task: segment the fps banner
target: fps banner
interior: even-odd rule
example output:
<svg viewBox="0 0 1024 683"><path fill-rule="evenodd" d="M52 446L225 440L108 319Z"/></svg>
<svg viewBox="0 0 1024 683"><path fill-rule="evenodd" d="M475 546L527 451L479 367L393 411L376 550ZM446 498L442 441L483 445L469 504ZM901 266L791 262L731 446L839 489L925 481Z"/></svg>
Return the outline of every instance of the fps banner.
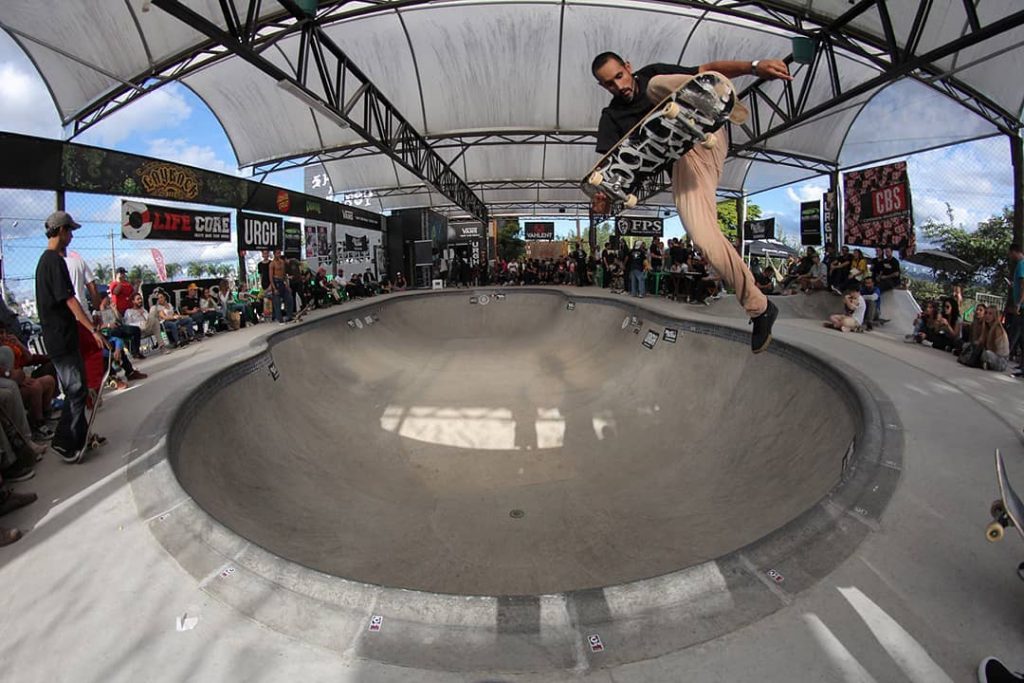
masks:
<svg viewBox="0 0 1024 683"><path fill-rule="evenodd" d="M184 209L134 201L122 200L122 238L133 240L175 240L229 242L231 238L230 214L210 211Z"/></svg>
<svg viewBox="0 0 1024 683"><path fill-rule="evenodd" d="M844 174L845 215L845 243L853 245L878 248L888 246L898 250L905 256L913 253L916 241L913 223L911 198L906 161Z"/></svg>
<svg viewBox="0 0 1024 683"><path fill-rule="evenodd" d="M749 241L775 238L775 217L763 219L746 221L744 228L744 240Z"/></svg>
<svg viewBox="0 0 1024 683"><path fill-rule="evenodd" d="M659 237L663 236L663 220L659 218L627 217L620 217L616 219L616 233L620 236Z"/></svg>
<svg viewBox="0 0 1024 683"><path fill-rule="evenodd" d="M524 222L524 226L525 240L529 241L540 240L554 240L554 222Z"/></svg>
<svg viewBox="0 0 1024 683"><path fill-rule="evenodd" d="M280 250L282 246L282 219L278 217L267 216L238 211L238 251Z"/></svg>
<svg viewBox="0 0 1024 683"><path fill-rule="evenodd" d="M821 206L819 201L804 202L800 204L800 223L801 245L806 246L821 246Z"/></svg>

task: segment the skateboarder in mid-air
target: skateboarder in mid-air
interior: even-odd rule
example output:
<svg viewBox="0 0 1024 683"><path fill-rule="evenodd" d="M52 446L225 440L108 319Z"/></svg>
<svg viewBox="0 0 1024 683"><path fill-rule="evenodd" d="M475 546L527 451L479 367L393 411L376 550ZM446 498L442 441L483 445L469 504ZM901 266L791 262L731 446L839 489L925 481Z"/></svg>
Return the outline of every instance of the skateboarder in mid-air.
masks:
<svg viewBox="0 0 1024 683"><path fill-rule="evenodd" d="M684 228L709 263L735 291L737 298L749 316L754 327L751 340L753 353L760 353L770 345L772 326L779 311L758 288L753 276L735 249L718 227L716 193L727 150L726 130L722 128L715 133L718 143L708 148L698 145L677 160L672 168L672 192ZM749 75L767 79L791 79L787 65L782 60L716 61L694 67L659 64L648 65L634 72L630 64L613 52L603 52L592 62L592 73L600 85L614 96L602 113L597 136L596 152L603 154L609 150L663 99L698 73L714 70L727 78Z"/></svg>

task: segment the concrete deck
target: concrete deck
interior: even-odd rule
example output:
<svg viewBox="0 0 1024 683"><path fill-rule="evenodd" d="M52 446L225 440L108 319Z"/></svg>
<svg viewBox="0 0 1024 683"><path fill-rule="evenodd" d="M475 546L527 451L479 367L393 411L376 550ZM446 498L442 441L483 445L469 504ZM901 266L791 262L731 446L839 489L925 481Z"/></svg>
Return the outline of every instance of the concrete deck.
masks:
<svg viewBox="0 0 1024 683"><path fill-rule="evenodd" d="M2 520L30 531L22 541L1 551L4 678L15 681L259 680L418 681L647 681L686 680L876 681L970 681L978 660L993 653L1020 667L1024 587L1014 570L1024 551L1016 535L995 546L983 540L989 502L997 495L991 451L1002 448L1012 480L1024 477L1022 384L1003 375L962 368L950 356L875 334L842 335L822 329L819 321L782 317L776 325L776 338L831 365L860 372L894 421L881 423L881 436L903 435L898 482L886 508L823 502L834 523L807 543L792 534L778 584L763 573L777 558L747 551L710 583L645 584L637 591L597 589L541 596L534 600L437 596L431 606L379 588L339 591L336 583L283 564L214 523L189 498L154 506L177 494L166 458L167 430L181 401L218 370L245 357L266 358L264 337L283 328L267 324L141 363L151 378L109 398L99 420L111 443L81 467L46 458L36 479L16 487L39 492L41 501ZM674 317L747 329L744 323L714 312L650 298L641 301L647 319ZM274 425L265 415L245 413L225 429L263 431ZM447 632L423 628L423 610L430 608L440 624L462 614L463 623ZM729 621L721 604L739 596L755 619ZM592 653L585 638L599 624L605 651ZM348 304L319 315L351 317L358 305ZM485 659L498 637L507 647L503 658ZM385 617L379 634L366 630L372 613ZM185 616L199 619L191 630L177 631L175 622ZM522 624L557 625L556 631L524 632ZM466 654L460 666L450 667L450 653L461 648ZM574 297L610 295L588 290L563 290ZM697 584L703 589L689 594L670 590ZM527 659L547 663L530 674ZM369 313L380 300L362 304Z"/></svg>

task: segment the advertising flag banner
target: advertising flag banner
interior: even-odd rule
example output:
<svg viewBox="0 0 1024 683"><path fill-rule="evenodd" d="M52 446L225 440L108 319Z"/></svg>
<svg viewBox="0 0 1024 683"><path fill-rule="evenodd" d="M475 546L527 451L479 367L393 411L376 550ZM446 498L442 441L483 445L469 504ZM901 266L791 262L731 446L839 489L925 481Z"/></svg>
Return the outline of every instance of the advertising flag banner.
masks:
<svg viewBox="0 0 1024 683"><path fill-rule="evenodd" d="M804 246L821 246L821 205L820 201L801 202L800 207L800 224L801 244Z"/></svg>
<svg viewBox="0 0 1024 683"><path fill-rule="evenodd" d="M151 250L151 254L154 261L158 276L161 281L166 281L167 279L166 264L162 253L159 249L153 248Z"/></svg>
<svg viewBox="0 0 1024 683"><path fill-rule="evenodd" d="M749 241L771 239L775 239L775 217L746 221L744 225L744 240Z"/></svg>
<svg viewBox="0 0 1024 683"><path fill-rule="evenodd" d="M845 173L843 178L845 203L844 219L845 243L852 245L876 248L888 246L900 251L904 256L912 254L916 243L913 221L912 203L906 161Z"/></svg>
<svg viewBox="0 0 1024 683"><path fill-rule="evenodd" d="M240 251L278 250L282 249L282 218L276 217L238 211L238 247Z"/></svg>
<svg viewBox="0 0 1024 683"><path fill-rule="evenodd" d="M230 214L210 211L177 208L126 200L122 200L122 239L141 240L145 239L220 242L229 242L231 238Z"/></svg>

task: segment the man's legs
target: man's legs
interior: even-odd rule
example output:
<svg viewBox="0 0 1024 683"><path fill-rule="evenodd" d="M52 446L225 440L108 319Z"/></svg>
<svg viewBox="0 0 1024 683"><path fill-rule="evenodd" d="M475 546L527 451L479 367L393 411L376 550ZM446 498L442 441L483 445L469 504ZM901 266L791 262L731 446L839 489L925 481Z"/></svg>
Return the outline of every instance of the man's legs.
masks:
<svg viewBox="0 0 1024 683"><path fill-rule="evenodd" d="M52 444L56 448L63 451L62 455L69 457L84 447L88 428L85 406L87 393L84 377L84 368L82 359L78 351L51 357L59 378L65 397L64 405Z"/></svg>

